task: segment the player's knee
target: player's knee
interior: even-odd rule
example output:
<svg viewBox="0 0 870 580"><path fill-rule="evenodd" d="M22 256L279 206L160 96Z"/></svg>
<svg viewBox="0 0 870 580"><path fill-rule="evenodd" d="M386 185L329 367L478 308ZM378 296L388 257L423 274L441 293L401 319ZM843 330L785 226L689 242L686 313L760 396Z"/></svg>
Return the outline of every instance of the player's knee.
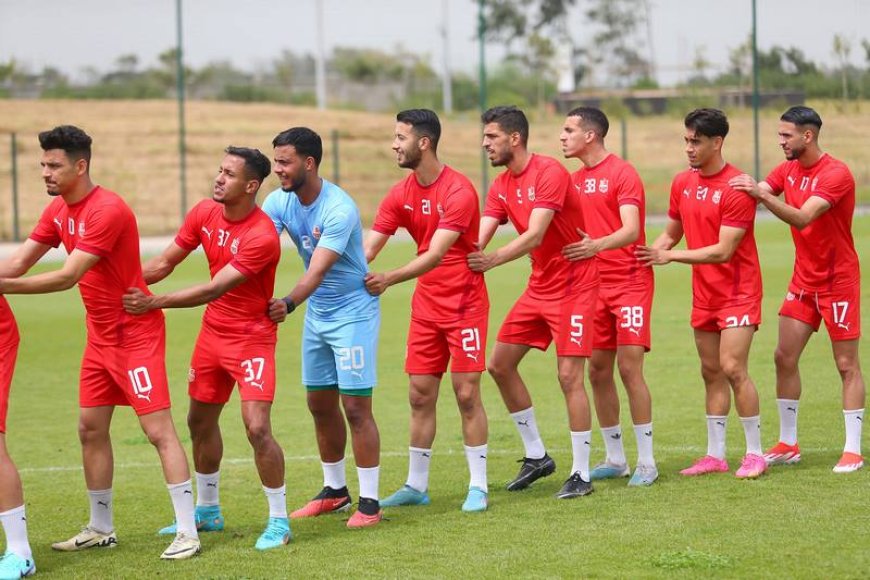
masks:
<svg viewBox="0 0 870 580"><path fill-rule="evenodd" d="M748 370L745 364L739 361L731 359L726 359L722 361L722 372L728 380L733 386L738 386L742 385L748 381Z"/></svg>
<svg viewBox="0 0 870 580"><path fill-rule="evenodd" d="M566 393L584 389L584 382L582 373L578 373L570 371L559 370L558 375L558 381L563 392Z"/></svg>
<svg viewBox="0 0 870 580"><path fill-rule="evenodd" d="M858 361L855 357L848 355L834 355L836 367L841 377L844 382L854 379L856 375L860 374L860 367Z"/></svg>
<svg viewBox="0 0 870 580"><path fill-rule="evenodd" d="M108 440L108 431L101 426L80 420L78 427L78 433L80 441L83 444L96 443Z"/></svg>
<svg viewBox="0 0 870 580"><path fill-rule="evenodd" d="M246 431L247 437L251 445L256 449L262 446L271 439L271 428L269 422L256 420L254 421L249 421L246 427Z"/></svg>
<svg viewBox="0 0 870 580"><path fill-rule="evenodd" d="M413 389L411 389L409 393L409 404L413 411L424 411L435 407L436 397L433 393L429 393Z"/></svg>
<svg viewBox="0 0 870 580"><path fill-rule="evenodd" d="M798 363L798 356L792 353L777 347L774 353L774 360L776 368L781 371L786 370L792 370L796 368Z"/></svg>
<svg viewBox="0 0 870 580"><path fill-rule="evenodd" d="M600 385L605 385L612 381L612 369L606 365L600 365L590 364L589 369L589 379L593 387Z"/></svg>
<svg viewBox="0 0 870 580"><path fill-rule="evenodd" d="M349 424L353 430L358 430L366 426L369 422L373 422L373 417L370 406L366 404L360 404L352 398L348 398L353 402L346 403L344 408L346 417Z"/></svg>
<svg viewBox="0 0 870 580"><path fill-rule="evenodd" d="M462 415L470 415L474 413L480 404L479 390L473 385L467 384L465 385L460 385L454 388L457 405Z"/></svg>

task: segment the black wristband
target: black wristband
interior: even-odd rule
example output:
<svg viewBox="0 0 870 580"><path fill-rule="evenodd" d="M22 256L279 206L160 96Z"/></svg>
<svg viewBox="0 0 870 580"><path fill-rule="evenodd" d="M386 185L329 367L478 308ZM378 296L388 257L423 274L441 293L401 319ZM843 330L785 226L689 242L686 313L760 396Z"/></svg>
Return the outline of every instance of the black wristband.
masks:
<svg viewBox="0 0 870 580"><path fill-rule="evenodd" d="M282 298L282 300L285 304L287 308L287 313L288 315L292 313L296 308L296 305L289 296L287 297Z"/></svg>

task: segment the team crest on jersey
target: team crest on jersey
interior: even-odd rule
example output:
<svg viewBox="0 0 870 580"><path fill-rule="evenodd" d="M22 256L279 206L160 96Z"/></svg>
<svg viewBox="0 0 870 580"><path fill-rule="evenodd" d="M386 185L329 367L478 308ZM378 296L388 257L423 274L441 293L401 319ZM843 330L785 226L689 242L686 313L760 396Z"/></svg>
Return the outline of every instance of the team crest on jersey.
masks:
<svg viewBox="0 0 870 580"><path fill-rule="evenodd" d="M602 179L600 180L599 181L599 186L598 188L601 193L607 193L609 188L609 180L607 179Z"/></svg>
<svg viewBox="0 0 870 580"><path fill-rule="evenodd" d="M78 228L78 234L80 237L84 237L85 233L85 224L84 222L80 222Z"/></svg>
<svg viewBox="0 0 870 580"><path fill-rule="evenodd" d="M535 194L535 189L533 186L528 188L527 193L528 200L533 202L536 199Z"/></svg>
<svg viewBox="0 0 870 580"><path fill-rule="evenodd" d="M439 202L436 206L436 210L441 218L442 217L444 216L444 211L442 206Z"/></svg>
<svg viewBox="0 0 870 580"><path fill-rule="evenodd" d="M719 204L721 198L722 192L722 191L718 189L714 191L712 198L712 202L715 204Z"/></svg>
<svg viewBox="0 0 870 580"><path fill-rule="evenodd" d="M321 231L319 227L318 226L314 226L312 230L312 236L315 240L319 240L321 236Z"/></svg>
<svg viewBox="0 0 870 580"><path fill-rule="evenodd" d="M816 189L817 184L818 180L818 177L814 177L811 184L811 191L815 191Z"/></svg>
<svg viewBox="0 0 870 580"><path fill-rule="evenodd" d="M232 243L230 247L231 254L235 255L237 254L239 249L240 240L239 238L235 238Z"/></svg>
<svg viewBox="0 0 870 580"><path fill-rule="evenodd" d="M194 368L190 366L188 373L188 382L191 383L195 381L196 377L196 373Z"/></svg>
<svg viewBox="0 0 870 580"><path fill-rule="evenodd" d="M786 295L786 301L794 301L796 297L795 294L789 291Z"/></svg>
<svg viewBox="0 0 870 580"><path fill-rule="evenodd" d="M310 236L303 235L300 239L301 244L303 248L304 249L310 251L313 249L313 248Z"/></svg>

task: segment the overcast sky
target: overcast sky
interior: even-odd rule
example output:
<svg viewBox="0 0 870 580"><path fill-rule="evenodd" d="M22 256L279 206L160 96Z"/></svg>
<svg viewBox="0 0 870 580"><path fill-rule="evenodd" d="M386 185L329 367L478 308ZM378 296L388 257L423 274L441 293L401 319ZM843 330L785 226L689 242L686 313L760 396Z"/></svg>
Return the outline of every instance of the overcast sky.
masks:
<svg viewBox="0 0 870 580"><path fill-rule="evenodd" d="M137 54L143 67L153 65L159 53L175 45L175 0L0 0L0 62L13 58L37 71L50 65L76 77L86 66L108 71L121 54ZM196 68L210 61L226 60L243 69L264 67L285 48L301 54L316 52L315 0L184 0L185 61ZM743 42L751 30L751 0L651 0L652 50L662 84L669 84L686 77L698 47L717 68L726 66L729 50ZM324 44L328 53L333 46L370 47L390 50L398 45L417 53L429 55L433 68L443 71L442 26L445 0L322 0L324 15ZM870 0L758 0L759 46L765 50L774 45L799 46L813 61L834 66L833 35L840 34L852 43L851 62L863 66L865 62L860 40L870 37ZM452 69L474 73L479 60L476 39L476 0L446 0L449 26L449 59ZM582 38L584 0L580 0L570 22L576 38ZM492 65L504 54L498 45L487 44L487 59Z"/></svg>

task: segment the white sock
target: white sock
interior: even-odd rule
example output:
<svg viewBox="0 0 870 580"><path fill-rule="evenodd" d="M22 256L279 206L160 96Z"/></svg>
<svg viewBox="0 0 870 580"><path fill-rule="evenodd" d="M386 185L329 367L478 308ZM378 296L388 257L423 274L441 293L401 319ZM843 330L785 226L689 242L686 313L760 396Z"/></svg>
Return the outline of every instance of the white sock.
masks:
<svg viewBox="0 0 870 580"><path fill-rule="evenodd" d="M219 489L220 471L209 474L202 474L198 472L195 473L197 495L196 506L219 506Z"/></svg>
<svg viewBox="0 0 870 580"><path fill-rule="evenodd" d="M194 538L198 537L194 515L194 505L192 484L190 479L180 483L167 485L175 513L176 528L178 533L183 533Z"/></svg>
<svg viewBox="0 0 870 580"><path fill-rule="evenodd" d="M265 493L269 508L269 518L287 518L286 499L286 485L276 488L269 488L264 485L263 489Z"/></svg>
<svg viewBox="0 0 870 580"><path fill-rule="evenodd" d="M760 424L760 415L749 417L741 417L740 420L743 426L746 440L746 454L762 455Z"/></svg>
<svg viewBox="0 0 870 580"><path fill-rule="evenodd" d="M797 442L797 416L799 405L799 400L783 399L777 399L780 423L780 432L779 441L794 446Z"/></svg>
<svg viewBox="0 0 870 580"><path fill-rule="evenodd" d="M655 461L653 451L653 433L652 422L645 424L637 424L633 426L635 435L638 454L637 463L649 466L655 466Z"/></svg>
<svg viewBox="0 0 870 580"><path fill-rule="evenodd" d="M88 494L90 502L90 520L88 526L98 531L106 533L110 532L114 530L113 519L112 488L105 490L88 490Z"/></svg>
<svg viewBox="0 0 870 580"><path fill-rule="evenodd" d="M571 431L571 436L573 461L571 470L571 474L579 472L582 479L588 482L590 481L589 465L589 461L591 442L591 431L575 432Z"/></svg>
<svg viewBox="0 0 870 580"><path fill-rule="evenodd" d="M379 466L368 468L357 467L358 478L359 482L359 498L367 498L375 500L379 500Z"/></svg>
<svg viewBox="0 0 870 580"><path fill-rule="evenodd" d="M626 463L626 459L623 446L621 426L618 423L616 426L608 427L603 427L600 429L604 441L606 453L606 458L609 463L616 465L622 465Z"/></svg>
<svg viewBox="0 0 870 580"><path fill-rule="evenodd" d="M707 455L720 459L725 459L726 451L726 434L727 416L713 416L707 415L708 446L707 451Z"/></svg>
<svg viewBox="0 0 870 580"><path fill-rule="evenodd" d="M324 485L336 490L346 487L345 459L343 458L337 462L331 463L322 462L322 467L324 479Z"/></svg>
<svg viewBox="0 0 870 580"><path fill-rule="evenodd" d="M531 459L539 459L544 457L546 451L540 436L536 422L533 407L528 407L530 408L510 414L514 421L524 444L525 452L525 457Z"/></svg>
<svg viewBox="0 0 870 580"><path fill-rule="evenodd" d="M432 450L414 447L409 447L409 470L406 484L416 490L422 492L428 491L429 470Z"/></svg>
<svg viewBox="0 0 870 580"><path fill-rule="evenodd" d="M864 408L860 409L843 411L845 423L846 437L844 452L849 452L861 455L861 442Z"/></svg>
<svg viewBox="0 0 870 580"><path fill-rule="evenodd" d="M477 487L481 489L485 492L488 492L487 468L487 463L488 445L485 444L477 446L464 446L467 461L470 475L469 487Z"/></svg>
<svg viewBox="0 0 870 580"><path fill-rule="evenodd" d="M6 539L7 550L25 559L32 559L32 551L28 540L26 516L25 515L25 506L22 505L4 512L0 513L0 523L2 523Z"/></svg>

